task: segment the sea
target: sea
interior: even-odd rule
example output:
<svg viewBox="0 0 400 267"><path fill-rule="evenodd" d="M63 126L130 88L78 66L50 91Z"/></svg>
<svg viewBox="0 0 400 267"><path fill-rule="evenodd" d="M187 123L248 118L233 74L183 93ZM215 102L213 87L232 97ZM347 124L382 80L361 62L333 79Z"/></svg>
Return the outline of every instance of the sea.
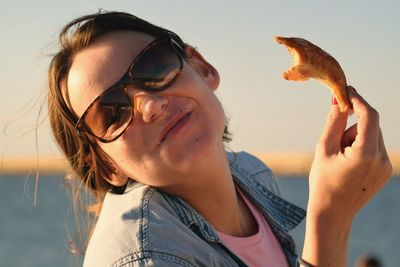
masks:
<svg viewBox="0 0 400 267"><path fill-rule="evenodd" d="M0 267L54 267L73 267L82 265L83 256L70 253L69 248L74 224L71 218L71 210L72 202L62 176L40 176L38 182L36 200L34 200L35 184L35 176L9 176L0 176ZM393 177L377 195L362 209L354 220L349 245L349 266L354 266L357 259L366 255L373 255L378 258L385 267L400 267L400 251L398 246L400 242L400 177ZM307 201L308 189L306 177L278 177L283 196L291 202L305 209ZM290 232L296 243L298 251L302 250L305 223L304 222Z"/></svg>

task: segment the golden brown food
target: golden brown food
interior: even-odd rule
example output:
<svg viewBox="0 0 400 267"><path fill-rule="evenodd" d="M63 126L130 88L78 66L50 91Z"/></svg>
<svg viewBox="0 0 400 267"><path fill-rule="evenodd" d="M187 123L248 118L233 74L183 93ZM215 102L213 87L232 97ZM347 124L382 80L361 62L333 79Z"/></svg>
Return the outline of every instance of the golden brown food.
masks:
<svg viewBox="0 0 400 267"><path fill-rule="evenodd" d="M277 36L273 39L279 44L281 44L287 47L292 57L293 63L289 69L283 73L283 78L287 80L300 81L304 81L313 78L318 80L326 85L330 88L333 95L337 100L341 111L344 112L352 110L352 106L349 100L348 96L346 78L344 73L338 62L330 55L317 46L304 39L291 37L288 38Z"/></svg>

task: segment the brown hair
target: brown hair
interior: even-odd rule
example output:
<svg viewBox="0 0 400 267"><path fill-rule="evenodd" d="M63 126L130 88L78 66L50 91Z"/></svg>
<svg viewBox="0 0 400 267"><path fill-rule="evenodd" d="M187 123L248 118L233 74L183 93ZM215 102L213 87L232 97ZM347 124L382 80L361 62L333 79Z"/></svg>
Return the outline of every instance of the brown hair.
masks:
<svg viewBox="0 0 400 267"><path fill-rule="evenodd" d="M111 32L123 30L127 30L145 32L156 37L166 33L172 34L182 46L186 46L183 42L176 34L129 14L121 12L100 12L98 13L81 17L74 20L65 26L62 30L59 36L60 51L54 56L50 64L48 75L49 86L48 89L48 104L50 124L56 140L58 144L64 153L73 171L84 183L86 188L91 188L96 197L102 198L103 194L110 189L119 190L107 182L103 177L108 177L114 172L104 159L108 158L104 152L97 146L95 141L84 134L81 138L76 132L75 125L78 119L76 115L69 108L63 96L67 92L66 85L67 78L74 56L80 51L86 47L90 46L99 37Z"/></svg>
<svg viewBox="0 0 400 267"><path fill-rule="evenodd" d="M112 164L107 164L108 158L106 154L97 146L95 140L84 134L80 136L76 133L75 125L78 119L77 115L69 108L64 97L67 92L67 77L75 55L83 49L91 45L96 39L108 33L123 30L144 32L156 37L166 34L170 35L184 48L186 45L179 36L172 32L127 13L119 12L108 12L100 11L100 12L78 18L67 24L62 30L59 36L59 42L60 48L59 52L55 54L50 64L48 75L48 105L50 124L56 141L64 153L75 176L81 179L85 189L90 189L100 204L106 192L111 189L117 192L123 192L124 188L116 188L105 180L104 177L109 177L115 172L112 168ZM225 142L231 141L227 127L225 127L223 138Z"/></svg>

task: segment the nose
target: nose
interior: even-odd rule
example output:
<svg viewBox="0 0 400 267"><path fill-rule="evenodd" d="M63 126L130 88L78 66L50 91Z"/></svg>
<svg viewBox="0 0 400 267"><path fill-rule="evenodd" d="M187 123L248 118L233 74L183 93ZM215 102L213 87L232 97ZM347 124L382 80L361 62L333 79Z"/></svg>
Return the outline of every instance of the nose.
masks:
<svg viewBox="0 0 400 267"><path fill-rule="evenodd" d="M134 110L142 114L142 118L144 122L148 123L154 121L165 109L168 105L168 101L167 97L160 95L148 93L143 92L143 93L136 94L134 97Z"/></svg>

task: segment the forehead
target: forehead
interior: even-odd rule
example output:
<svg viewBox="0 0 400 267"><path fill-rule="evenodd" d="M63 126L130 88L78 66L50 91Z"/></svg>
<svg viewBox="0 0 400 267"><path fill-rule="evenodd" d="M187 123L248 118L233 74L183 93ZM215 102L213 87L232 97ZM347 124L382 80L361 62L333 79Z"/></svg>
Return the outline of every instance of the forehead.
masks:
<svg viewBox="0 0 400 267"><path fill-rule="evenodd" d="M96 97L119 80L127 70L135 57L142 49L154 39L154 37L144 33L129 31L120 31L107 34L99 38L92 44L77 53L74 58L68 75L67 84L67 100L76 114L80 117L84 111Z"/></svg>

